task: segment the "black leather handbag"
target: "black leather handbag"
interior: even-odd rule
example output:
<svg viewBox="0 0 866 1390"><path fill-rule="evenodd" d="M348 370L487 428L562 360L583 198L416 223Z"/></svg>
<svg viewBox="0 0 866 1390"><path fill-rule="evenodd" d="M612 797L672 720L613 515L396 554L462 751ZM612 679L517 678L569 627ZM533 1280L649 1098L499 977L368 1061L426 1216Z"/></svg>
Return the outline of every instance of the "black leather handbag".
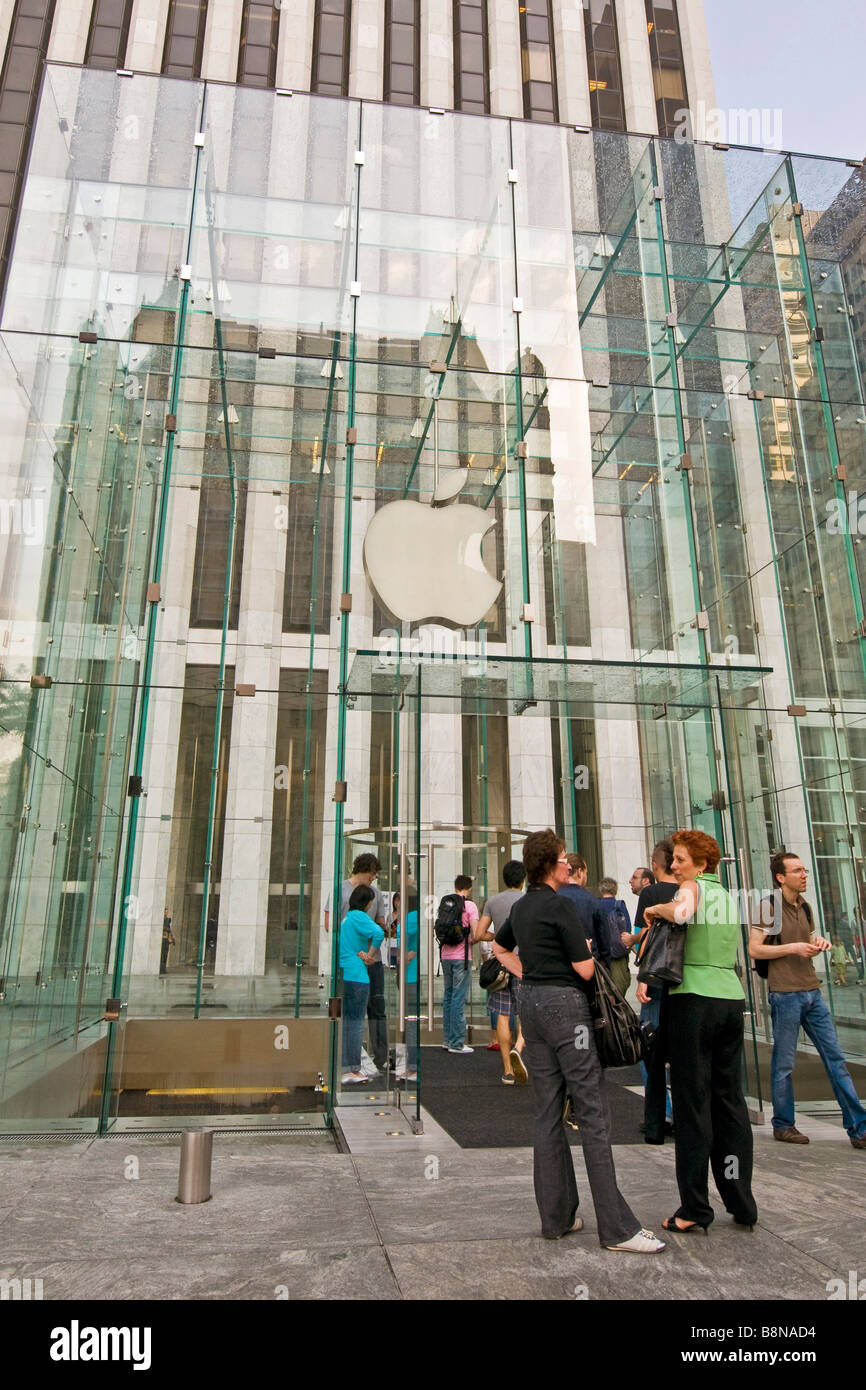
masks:
<svg viewBox="0 0 866 1390"><path fill-rule="evenodd" d="M491 992L498 992L507 988L510 978L510 974L492 954L482 965L479 972L479 982L482 988Z"/></svg>
<svg viewBox="0 0 866 1390"><path fill-rule="evenodd" d="M663 984L678 985L683 983L684 955L687 928L657 918L651 925L642 946L638 962L638 980L643 983L658 985Z"/></svg>
<svg viewBox="0 0 866 1390"><path fill-rule="evenodd" d="M622 994L616 987L604 966L597 960L594 975L595 987L594 996L590 1000L595 1032L596 1047L600 1063L603 1068L611 1068L635 1065L644 1058L644 1042L637 1016Z"/></svg>

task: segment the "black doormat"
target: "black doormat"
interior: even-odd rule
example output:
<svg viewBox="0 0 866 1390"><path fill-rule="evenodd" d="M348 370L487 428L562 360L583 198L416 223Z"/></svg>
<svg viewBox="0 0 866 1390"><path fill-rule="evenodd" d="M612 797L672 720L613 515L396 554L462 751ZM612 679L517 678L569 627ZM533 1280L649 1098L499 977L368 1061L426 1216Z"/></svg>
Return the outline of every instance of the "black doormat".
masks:
<svg viewBox="0 0 866 1390"><path fill-rule="evenodd" d="M462 1148L532 1147L534 1097L531 1076L528 1084L507 1087L501 1083L502 1065L499 1053L478 1049L471 1055L452 1055L438 1047L423 1047L421 1057L421 1104ZM643 1098L624 1088L642 1084L639 1069L634 1067L606 1072L606 1089L609 1105L611 1142L615 1144L642 1144L644 1140L638 1128L643 1121ZM580 1134L565 1126L569 1143L580 1144Z"/></svg>

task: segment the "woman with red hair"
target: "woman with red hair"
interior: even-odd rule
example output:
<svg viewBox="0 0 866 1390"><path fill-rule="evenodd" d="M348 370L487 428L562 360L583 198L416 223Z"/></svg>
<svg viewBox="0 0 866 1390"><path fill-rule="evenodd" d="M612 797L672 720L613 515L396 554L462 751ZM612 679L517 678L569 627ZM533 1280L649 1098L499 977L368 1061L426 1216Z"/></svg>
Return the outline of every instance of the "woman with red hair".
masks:
<svg viewBox="0 0 866 1390"><path fill-rule="evenodd" d="M680 1209L663 1224L666 1230L682 1233L708 1229L715 1215L708 1196L708 1166L727 1210L738 1224L753 1227L758 1213L751 1189L753 1139L741 1081L745 1007L744 992L735 968L741 927L736 904L721 884L717 871L721 855L717 841L702 831L682 830L671 836L674 846L672 871L680 889L673 901L645 908L644 919L674 922L687 927L682 984L669 989L668 1014L672 1100L675 1119L676 1171L681 1200ZM646 984L638 987L638 1000L646 1002Z"/></svg>

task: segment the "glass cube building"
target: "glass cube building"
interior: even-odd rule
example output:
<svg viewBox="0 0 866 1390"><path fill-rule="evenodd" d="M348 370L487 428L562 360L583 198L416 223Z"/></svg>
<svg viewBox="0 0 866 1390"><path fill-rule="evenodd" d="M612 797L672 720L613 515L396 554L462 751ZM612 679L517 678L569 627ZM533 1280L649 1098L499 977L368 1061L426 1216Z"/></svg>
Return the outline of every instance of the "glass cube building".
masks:
<svg viewBox="0 0 866 1390"><path fill-rule="evenodd" d="M159 1128L195 1113L227 1125L325 1125L340 1094L337 932L323 917L357 853L377 854L382 889L421 896L416 968L388 971L390 1041L398 1048L438 1038L440 993L429 907L466 872L481 906L529 831L551 825L588 860L591 885L606 873L624 886L659 838L690 825L719 839L725 881L746 907L771 891L769 854L785 847L805 860L818 923L851 948L847 987L826 986L848 1058L866 1060L864 816L866 812L866 518L866 178L857 163L534 120L359 99L48 62L38 97L0 321L0 389L6 433L0 500L0 1125L7 1131ZM748 1093L760 1101L769 1039L766 994L746 963ZM469 1017L486 1034L483 994L474 983ZM401 1100L417 1116L423 1097L423 1052L418 1083Z"/></svg>

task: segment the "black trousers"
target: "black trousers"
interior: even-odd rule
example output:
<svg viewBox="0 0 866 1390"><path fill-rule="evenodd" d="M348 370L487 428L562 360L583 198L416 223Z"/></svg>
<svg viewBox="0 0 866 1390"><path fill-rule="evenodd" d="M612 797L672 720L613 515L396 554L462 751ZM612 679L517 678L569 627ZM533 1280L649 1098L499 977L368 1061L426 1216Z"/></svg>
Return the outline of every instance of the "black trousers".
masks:
<svg viewBox="0 0 866 1390"><path fill-rule="evenodd" d="M668 985L659 986L659 1021L650 1055L645 1062L647 1074L645 1084L645 1139L647 1143L664 1144L667 1097L667 1064L669 1060L668 999Z"/></svg>
<svg viewBox="0 0 866 1390"><path fill-rule="evenodd" d="M370 991L367 1009L367 1014L373 1060L379 1070L384 1071L387 1066L389 1053L385 990L384 964L380 961L367 966L370 979Z"/></svg>
<svg viewBox="0 0 866 1390"><path fill-rule="evenodd" d="M670 994L667 1001L667 1011L672 1097L676 1134L676 1168L681 1204L676 1216L708 1227L715 1215L708 1196L708 1167L712 1167L713 1177L727 1211L738 1221L750 1224L758 1217L751 1186L753 1159L753 1138L741 1082L745 1004L741 1000L715 999L692 994Z"/></svg>

